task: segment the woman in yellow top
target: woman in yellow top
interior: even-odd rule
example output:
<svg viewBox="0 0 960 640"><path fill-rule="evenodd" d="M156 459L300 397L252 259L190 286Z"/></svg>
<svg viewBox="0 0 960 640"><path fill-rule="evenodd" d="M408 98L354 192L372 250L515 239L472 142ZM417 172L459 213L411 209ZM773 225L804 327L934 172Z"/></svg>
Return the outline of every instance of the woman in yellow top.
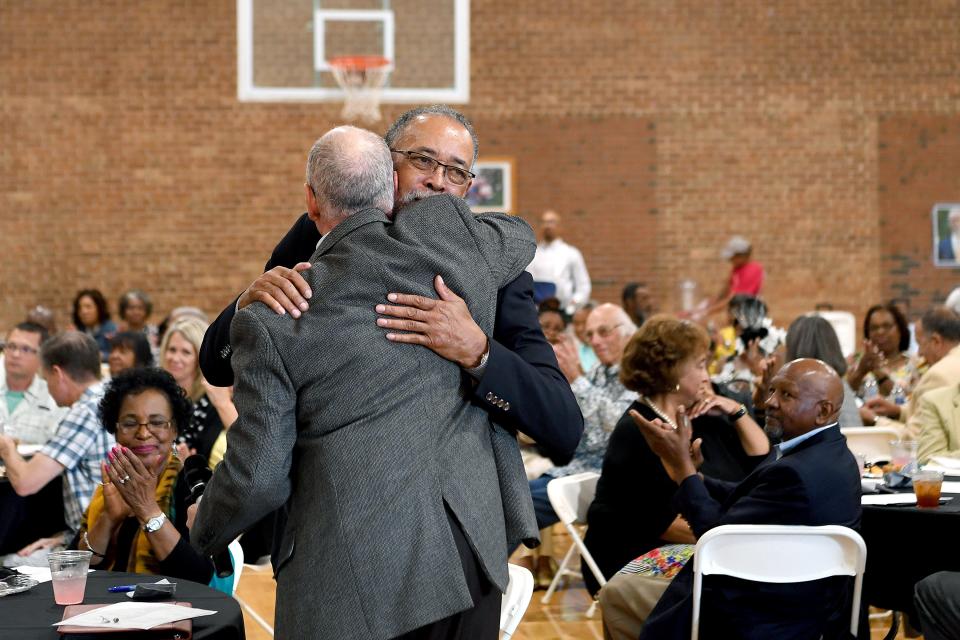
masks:
<svg viewBox="0 0 960 640"><path fill-rule="evenodd" d="M81 525L77 546L92 551L91 568L171 576L206 584L214 578L213 563L190 546L187 519L190 492L180 473L182 463L173 452L179 427L190 419L191 404L182 389L170 374L160 369L135 368L123 372L109 382L100 405L100 415L104 428L116 435L117 445L103 464L104 483L96 490Z"/></svg>

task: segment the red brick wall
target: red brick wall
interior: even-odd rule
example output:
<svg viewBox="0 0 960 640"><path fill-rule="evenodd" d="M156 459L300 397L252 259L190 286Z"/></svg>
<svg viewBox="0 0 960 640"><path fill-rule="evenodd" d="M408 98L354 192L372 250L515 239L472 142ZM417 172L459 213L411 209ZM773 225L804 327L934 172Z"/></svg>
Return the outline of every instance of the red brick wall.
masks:
<svg viewBox="0 0 960 640"><path fill-rule="evenodd" d="M923 235L928 233L929 202L956 198L957 143L943 142L943 152L917 147L911 132L932 122L956 131L960 109L960 7L954 2L800 2L582 2L473 0L471 103L462 108L477 121L483 154L516 158L519 211L535 217L548 206L564 215L568 240L582 248L601 299L614 299L625 280L651 280L664 307L674 305L679 280L694 277L703 293L712 293L727 274L718 250L731 232L748 235L768 272L767 298L782 322L822 301L857 312L896 291L903 278L889 273L914 227L894 221L908 200ZM179 303L217 310L257 274L275 242L302 208L303 163L313 139L338 121L339 105L239 103L236 98L236 8L234 0L130 2L118 0L9 0L0 4L0 326L7 326L38 302L54 306L64 319L75 290L98 285L112 301L125 287L140 286L155 295L158 317ZM954 272L939 270L934 278L919 267L905 277L920 308L949 289ZM896 147L941 172L942 179L903 184L888 152ZM385 123L407 107L393 104L384 110Z"/></svg>

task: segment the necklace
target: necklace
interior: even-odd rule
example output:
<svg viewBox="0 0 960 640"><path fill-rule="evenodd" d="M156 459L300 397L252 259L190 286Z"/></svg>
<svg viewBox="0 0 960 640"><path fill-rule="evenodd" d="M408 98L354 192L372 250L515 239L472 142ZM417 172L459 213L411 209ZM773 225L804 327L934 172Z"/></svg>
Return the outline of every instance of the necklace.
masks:
<svg viewBox="0 0 960 640"><path fill-rule="evenodd" d="M659 418L665 422L675 430L677 429L676 423L666 415L666 413L662 410L649 398L645 396L640 396L641 402L647 405Z"/></svg>

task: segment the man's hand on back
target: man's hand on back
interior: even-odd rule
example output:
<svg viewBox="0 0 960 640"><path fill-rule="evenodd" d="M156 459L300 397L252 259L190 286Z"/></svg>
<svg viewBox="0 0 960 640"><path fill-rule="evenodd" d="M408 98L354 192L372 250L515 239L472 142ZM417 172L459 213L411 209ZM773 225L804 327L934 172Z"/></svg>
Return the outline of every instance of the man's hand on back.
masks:
<svg viewBox="0 0 960 640"><path fill-rule="evenodd" d="M377 318L378 326L408 333L388 333L386 337L391 341L423 345L442 357L468 369L479 366L482 357L488 347L487 337L473 319L463 299L446 287L442 277L438 275L434 281L440 300L410 294L390 293L387 299L395 305L376 305L376 312L390 318Z"/></svg>
<svg viewBox="0 0 960 640"><path fill-rule="evenodd" d="M308 308L307 300L312 296L312 291L300 272L311 267L309 262L300 262L291 269L280 266L275 267L264 273L255 280L240 297L237 304L237 310L241 309L254 302L262 302L268 306L280 315L289 312L292 317L299 318L302 312Z"/></svg>

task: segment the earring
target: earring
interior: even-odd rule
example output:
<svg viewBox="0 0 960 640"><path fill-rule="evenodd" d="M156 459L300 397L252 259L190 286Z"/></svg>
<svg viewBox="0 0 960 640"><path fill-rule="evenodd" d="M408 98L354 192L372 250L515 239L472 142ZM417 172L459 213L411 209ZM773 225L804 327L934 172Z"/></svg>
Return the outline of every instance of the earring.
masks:
<svg viewBox="0 0 960 640"><path fill-rule="evenodd" d="M678 383L677 382L675 389L676 392L679 392L680 388L680 384Z"/></svg>

